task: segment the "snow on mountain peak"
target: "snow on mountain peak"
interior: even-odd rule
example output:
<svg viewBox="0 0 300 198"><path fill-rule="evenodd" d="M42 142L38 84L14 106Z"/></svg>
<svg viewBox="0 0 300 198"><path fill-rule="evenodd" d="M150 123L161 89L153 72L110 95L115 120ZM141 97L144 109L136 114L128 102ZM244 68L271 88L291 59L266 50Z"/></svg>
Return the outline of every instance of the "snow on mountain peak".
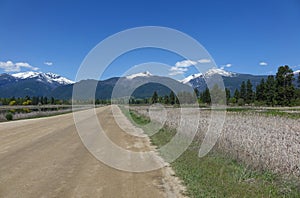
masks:
<svg viewBox="0 0 300 198"><path fill-rule="evenodd" d="M208 70L205 74L206 77L211 76L217 74L223 76L230 77L234 75L234 73L226 71L222 69L218 68L212 68Z"/></svg>
<svg viewBox="0 0 300 198"><path fill-rule="evenodd" d="M296 74L300 74L300 70L297 70L292 73Z"/></svg>
<svg viewBox="0 0 300 198"><path fill-rule="evenodd" d="M41 73L39 72L34 72L30 71L28 72L24 72L12 74L13 77L21 79L32 78L36 77Z"/></svg>
<svg viewBox="0 0 300 198"><path fill-rule="evenodd" d="M146 71L144 72L133 74L126 76L127 79L132 79L138 77L148 77L153 75L148 71Z"/></svg>
<svg viewBox="0 0 300 198"><path fill-rule="evenodd" d="M12 74L12 76L19 79L23 79L38 78L39 81L45 80L46 81L49 83L51 83L55 82L64 85L71 84L75 83L74 82L66 78L56 74L52 73L47 73L37 72L27 71L29 72L24 72Z"/></svg>
<svg viewBox="0 0 300 198"><path fill-rule="evenodd" d="M203 74L201 73L196 73L198 74L193 74L181 80L180 81L180 82L185 84L188 83L190 82L188 81L192 81L190 80L203 76Z"/></svg>
<svg viewBox="0 0 300 198"><path fill-rule="evenodd" d="M206 73L202 74L202 73L193 74L179 81L182 83L186 84L190 82L191 80L201 77L209 77L213 75L217 74L222 76L231 77L235 75L235 73L229 72L219 68L213 68L209 69Z"/></svg>
<svg viewBox="0 0 300 198"><path fill-rule="evenodd" d="M54 73L49 72L45 73L45 74L54 78L61 77L59 75Z"/></svg>

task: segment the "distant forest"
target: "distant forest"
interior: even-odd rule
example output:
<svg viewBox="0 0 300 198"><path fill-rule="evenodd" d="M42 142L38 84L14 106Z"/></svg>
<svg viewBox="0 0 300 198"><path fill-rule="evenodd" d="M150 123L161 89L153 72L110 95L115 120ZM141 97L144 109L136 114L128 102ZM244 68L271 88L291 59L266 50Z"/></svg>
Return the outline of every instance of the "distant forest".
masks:
<svg viewBox="0 0 300 198"><path fill-rule="evenodd" d="M18 105L58 105L67 104L71 104L69 100L61 100L53 98L54 97L49 98L41 96L42 97L31 97L27 96L23 98L18 97L18 98L13 97L11 98L0 98L0 105L11 105L9 106Z"/></svg>

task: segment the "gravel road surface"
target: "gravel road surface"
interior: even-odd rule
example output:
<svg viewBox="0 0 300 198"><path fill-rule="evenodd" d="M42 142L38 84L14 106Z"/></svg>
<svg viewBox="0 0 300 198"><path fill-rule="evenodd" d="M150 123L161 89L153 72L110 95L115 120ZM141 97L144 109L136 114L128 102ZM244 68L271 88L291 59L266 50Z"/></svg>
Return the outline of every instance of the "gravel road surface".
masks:
<svg viewBox="0 0 300 198"><path fill-rule="evenodd" d="M119 197L183 197L180 193L184 190L177 178L173 176L173 172L169 166L158 170L141 173L134 173L117 170L102 163L95 158L89 152L82 143L80 138L77 133L72 113L52 117L8 122L4 123L0 123L0 197ZM122 131L117 124L112 113L111 108L119 108L116 106L109 106L95 109L100 123L104 126L103 129L110 139L118 145L134 151L142 151L154 149L150 146L148 138L136 137ZM116 119L127 119L120 112ZM131 122L125 122L130 126Z"/></svg>

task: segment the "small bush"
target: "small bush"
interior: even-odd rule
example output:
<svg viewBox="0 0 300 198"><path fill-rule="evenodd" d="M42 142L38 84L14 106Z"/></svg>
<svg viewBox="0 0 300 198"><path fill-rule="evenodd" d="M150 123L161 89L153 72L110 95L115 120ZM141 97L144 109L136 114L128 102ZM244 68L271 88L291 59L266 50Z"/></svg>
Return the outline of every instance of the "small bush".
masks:
<svg viewBox="0 0 300 198"><path fill-rule="evenodd" d="M28 108L24 108L23 107L22 112L26 113L30 113L32 111Z"/></svg>
<svg viewBox="0 0 300 198"><path fill-rule="evenodd" d="M241 106L245 105L245 103L244 99L241 98L237 100L239 101L237 102L239 106Z"/></svg>
<svg viewBox="0 0 300 198"><path fill-rule="evenodd" d="M7 113L6 116L5 116L8 121L14 120L13 119L13 114L9 113Z"/></svg>

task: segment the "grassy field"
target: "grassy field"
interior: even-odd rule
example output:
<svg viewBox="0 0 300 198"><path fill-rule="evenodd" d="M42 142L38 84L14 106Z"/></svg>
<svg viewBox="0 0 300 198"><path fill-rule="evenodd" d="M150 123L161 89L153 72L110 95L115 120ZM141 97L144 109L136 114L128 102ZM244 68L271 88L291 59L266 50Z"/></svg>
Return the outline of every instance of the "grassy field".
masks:
<svg viewBox="0 0 300 198"><path fill-rule="evenodd" d="M262 115L271 116L280 116L289 118L298 119L300 118L300 108L264 108L246 107L229 107L231 108L227 108L227 112L252 113L258 113Z"/></svg>
<svg viewBox="0 0 300 198"><path fill-rule="evenodd" d="M198 158L199 142L194 141L184 153L175 161L171 165L177 175L183 182L187 189L187 195L191 197L300 197L300 188L294 180L284 178L280 176L267 171L257 171L250 168L243 164L239 163L231 158L215 151L210 152L209 154L202 158ZM159 147L167 143L173 136L177 132L173 129L164 127L156 134L150 137L153 144ZM127 117L131 116L132 120L136 125L141 127L151 121L147 118L140 115L133 111L130 111L130 116L127 110Z"/></svg>

